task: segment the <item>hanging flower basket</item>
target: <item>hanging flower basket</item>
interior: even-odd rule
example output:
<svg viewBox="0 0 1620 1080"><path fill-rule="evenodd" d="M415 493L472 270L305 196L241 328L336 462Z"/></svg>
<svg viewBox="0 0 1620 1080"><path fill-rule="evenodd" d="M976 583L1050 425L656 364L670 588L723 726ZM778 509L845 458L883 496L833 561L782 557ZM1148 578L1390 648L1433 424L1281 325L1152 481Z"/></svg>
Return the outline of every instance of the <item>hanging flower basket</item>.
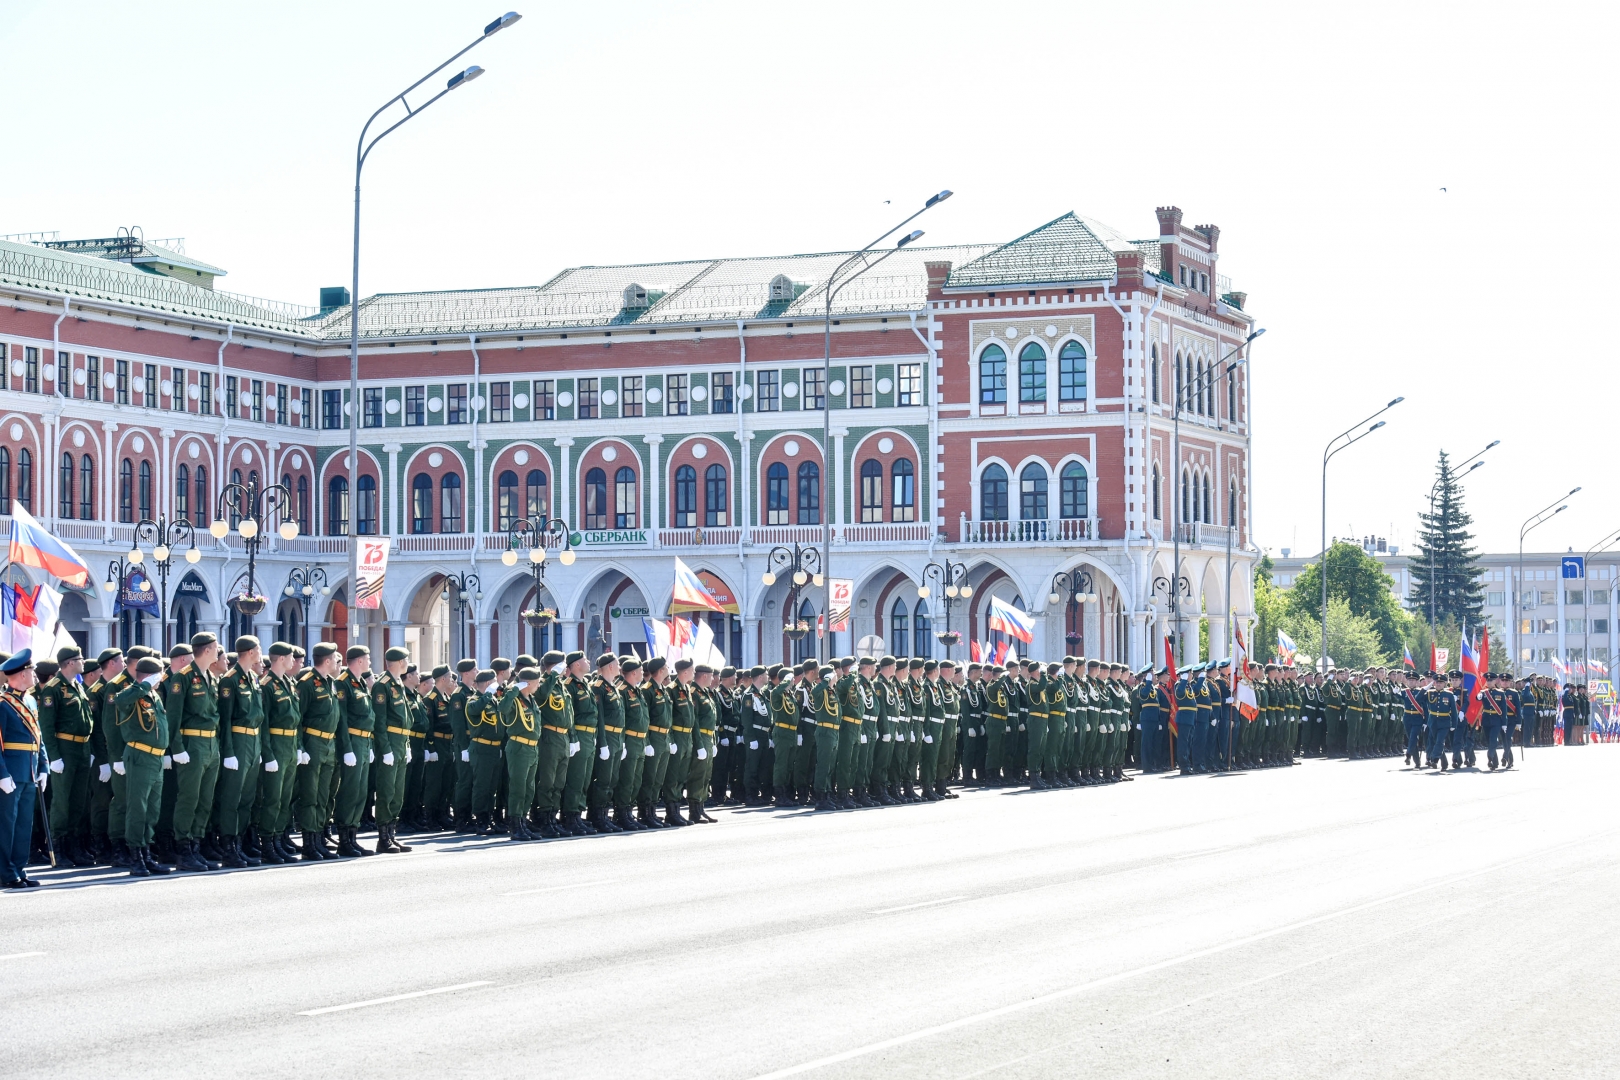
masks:
<svg viewBox="0 0 1620 1080"><path fill-rule="evenodd" d="M1079 645L1083 638L1079 633L1071 632L1065 634L1065 640L1071 647Z"/></svg>
<svg viewBox="0 0 1620 1080"><path fill-rule="evenodd" d="M542 628L549 624L556 616L555 610L549 609L532 609L522 611L519 616L530 626L536 628Z"/></svg>
<svg viewBox="0 0 1620 1080"><path fill-rule="evenodd" d="M807 621L802 620L784 624L783 631L784 635L791 640L798 641L805 637L810 632L810 625Z"/></svg>
<svg viewBox="0 0 1620 1080"><path fill-rule="evenodd" d="M943 645L948 646L954 646L961 643L962 637L961 632L951 631L940 631L935 634L936 639Z"/></svg>
<svg viewBox="0 0 1620 1080"><path fill-rule="evenodd" d="M236 607L239 613L248 616L255 616L263 612L267 605L267 598L261 595L251 595L243 594L234 598Z"/></svg>

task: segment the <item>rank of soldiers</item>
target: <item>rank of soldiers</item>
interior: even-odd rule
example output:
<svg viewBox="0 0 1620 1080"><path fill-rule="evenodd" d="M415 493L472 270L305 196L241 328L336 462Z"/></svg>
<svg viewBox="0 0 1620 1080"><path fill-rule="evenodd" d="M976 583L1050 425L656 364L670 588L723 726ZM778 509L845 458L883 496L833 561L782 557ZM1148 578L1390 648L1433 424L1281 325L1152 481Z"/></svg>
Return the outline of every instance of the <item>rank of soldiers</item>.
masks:
<svg viewBox="0 0 1620 1080"><path fill-rule="evenodd" d="M1190 774L1295 764L1304 756L1404 757L1412 769L1473 769L1477 748L1486 749L1489 769L1512 768L1515 729L1521 744L1550 743L1561 705L1569 728L1578 732L1583 698L1545 678L1487 674L1472 723L1459 672L1418 674L1393 668L1320 673L1267 663L1234 674L1230 660L1170 672L1077 658L997 664L868 657L716 670L691 661L558 652L418 671L404 648L389 648L377 673L367 648L320 643L310 650L243 636L230 653L204 632L161 657L153 648L107 649L90 661L71 647L36 665L27 651L0 661L0 887L25 888L35 793L48 805L48 833L58 857L76 867L107 863L137 876L407 852L399 830L501 835L519 841L712 823L715 804L850 809L956 798L952 784L1045 789L1129 781L1125 767ZM369 826L377 838L369 851L357 838Z"/></svg>

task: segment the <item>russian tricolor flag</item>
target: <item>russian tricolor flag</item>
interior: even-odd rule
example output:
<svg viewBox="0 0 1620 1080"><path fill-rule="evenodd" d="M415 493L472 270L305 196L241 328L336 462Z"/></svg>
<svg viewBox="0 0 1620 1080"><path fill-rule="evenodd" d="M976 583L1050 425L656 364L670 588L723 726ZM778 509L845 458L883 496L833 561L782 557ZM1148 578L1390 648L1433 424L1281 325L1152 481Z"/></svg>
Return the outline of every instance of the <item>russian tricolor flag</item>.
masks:
<svg viewBox="0 0 1620 1080"><path fill-rule="evenodd" d="M1033 643L1033 625L1025 615L992 595L991 599L988 626L989 630L1002 632L1026 644Z"/></svg>
<svg viewBox="0 0 1620 1080"><path fill-rule="evenodd" d="M14 501L12 507L13 528L9 548L9 560L14 563L43 570L71 585L82 587L87 584L89 576L88 565L72 548L49 532L25 509Z"/></svg>

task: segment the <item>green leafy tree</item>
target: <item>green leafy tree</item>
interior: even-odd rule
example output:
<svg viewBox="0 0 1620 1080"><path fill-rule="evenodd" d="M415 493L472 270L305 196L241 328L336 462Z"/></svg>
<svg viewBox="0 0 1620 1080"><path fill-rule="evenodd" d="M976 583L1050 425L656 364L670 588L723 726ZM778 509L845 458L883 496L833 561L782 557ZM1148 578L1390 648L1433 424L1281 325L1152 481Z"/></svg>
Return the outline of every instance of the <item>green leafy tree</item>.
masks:
<svg viewBox="0 0 1620 1080"><path fill-rule="evenodd" d="M1382 646L1378 628L1370 618L1352 613L1350 605L1343 597L1330 597L1328 608L1329 658L1336 667L1362 669L1387 663L1390 658ZM1321 630L1320 615L1308 612L1291 612L1284 617L1283 628L1294 640L1302 654L1311 657L1313 662L1321 655Z"/></svg>
<svg viewBox="0 0 1620 1080"><path fill-rule="evenodd" d="M1410 619L1402 609L1392 590L1395 583L1377 560L1355 544L1341 541L1332 545L1327 553L1329 605L1336 599L1344 601L1352 615L1367 620L1377 634L1381 654L1398 656L1405 640ZM1321 621L1321 560L1304 566L1285 596L1288 616ZM1330 621L1329 634L1329 651L1337 661L1338 643ZM1315 637L1320 637L1319 625Z"/></svg>
<svg viewBox="0 0 1620 1080"><path fill-rule="evenodd" d="M1286 613L1286 590L1278 588L1273 581L1274 564L1268 554L1263 554L1254 569L1255 624L1253 640L1249 642L1253 659L1267 661L1276 658L1277 632Z"/></svg>
<svg viewBox="0 0 1620 1080"><path fill-rule="evenodd" d="M1435 622L1448 620L1476 625L1481 622L1484 598L1483 588L1478 579L1478 550L1472 546L1471 517L1464 509L1458 475L1452 471L1447 455L1443 450L1439 456L1436 487L1432 510L1421 512L1417 552L1411 561L1410 570L1413 585L1409 600L1411 610L1427 621L1432 596Z"/></svg>

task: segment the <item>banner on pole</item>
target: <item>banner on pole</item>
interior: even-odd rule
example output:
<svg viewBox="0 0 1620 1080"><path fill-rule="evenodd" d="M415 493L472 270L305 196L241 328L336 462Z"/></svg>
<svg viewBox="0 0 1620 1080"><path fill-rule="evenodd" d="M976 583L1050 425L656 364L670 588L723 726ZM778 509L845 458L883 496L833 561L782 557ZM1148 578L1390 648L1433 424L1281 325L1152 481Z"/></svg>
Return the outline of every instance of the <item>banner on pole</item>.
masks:
<svg viewBox="0 0 1620 1080"><path fill-rule="evenodd" d="M358 566L358 582L355 591L355 607L375 609L380 608L380 595L384 585L391 540L387 537L374 538L356 538L359 545Z"/></svg>
<svg viewBox="0 0 1620 1080"><path fill-rule="evenodd" d="M853 579L830 578L831 594L830 609L833 632L848 631L852 603Z"/></svg>

